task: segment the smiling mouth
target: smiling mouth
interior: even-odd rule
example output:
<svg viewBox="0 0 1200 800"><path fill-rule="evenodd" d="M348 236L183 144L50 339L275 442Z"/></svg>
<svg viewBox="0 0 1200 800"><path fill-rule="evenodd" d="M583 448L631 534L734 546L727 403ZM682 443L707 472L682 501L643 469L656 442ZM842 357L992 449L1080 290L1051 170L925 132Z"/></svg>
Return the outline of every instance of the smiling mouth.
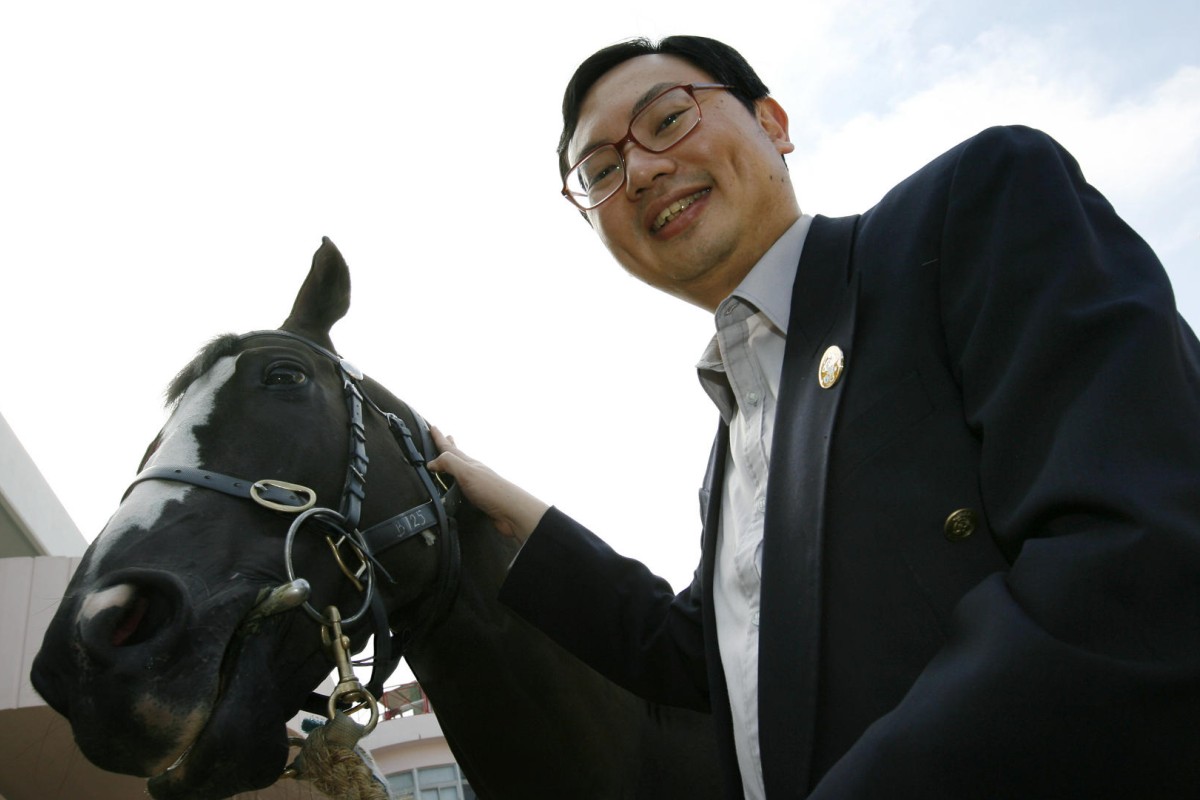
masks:
<svg viewBox="0 0 1200 800"><path fill-rule="evenodd" d="M656 233L683 211L691 205L697 200L711 191L710 189L705 189L683 198L673 203L661 212L655 219L652 224L650 229L651 233Z"/></svg>

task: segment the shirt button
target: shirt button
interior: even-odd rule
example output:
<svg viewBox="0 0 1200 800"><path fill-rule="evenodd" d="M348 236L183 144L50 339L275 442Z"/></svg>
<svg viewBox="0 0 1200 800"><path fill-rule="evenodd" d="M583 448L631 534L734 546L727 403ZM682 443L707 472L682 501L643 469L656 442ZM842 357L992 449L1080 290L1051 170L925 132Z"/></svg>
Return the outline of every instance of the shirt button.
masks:
<svg viewBox="0 0 1200 800"><path fill-rule="evenodd" d="M765 512L766 503L765 502L765 498L761 497L756 500L756 508L759 513Z"/></svg>
<svg viewBox="0 0 1200 800"><path fill-rule="evenodd" d="M739 303L735 298L734 300L730 300L724 309L723 314L727 316L733 313L734 310L738 307Z"/></svg>
<svg viewBox="0 0 1200 800"><path fill-rule="evenodd" d="M756 392L750 392L747 396L747 400L751 406L758 406L760 399L760 395Z"/></svg>
<svg viewBox="0 0 1200 800"><path fill-rule="evenodd" d="M759 626L760 622L760 615L757 611L752 614L751 622L755 627Z"/></svg>

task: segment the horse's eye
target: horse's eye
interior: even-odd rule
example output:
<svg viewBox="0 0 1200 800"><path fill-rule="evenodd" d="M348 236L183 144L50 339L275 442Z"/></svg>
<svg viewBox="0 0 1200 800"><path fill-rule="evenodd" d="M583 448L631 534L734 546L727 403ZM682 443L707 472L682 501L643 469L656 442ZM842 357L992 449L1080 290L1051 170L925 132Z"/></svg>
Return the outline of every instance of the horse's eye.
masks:
<svg viewBox="0 0 1200 800"><path fill-rule="evenodd" d="M292 363L279 363L269 366L265 372L263 382L270 387L291 387L300 385L306 382L307 376L303 370L297 365Z"/></svg>

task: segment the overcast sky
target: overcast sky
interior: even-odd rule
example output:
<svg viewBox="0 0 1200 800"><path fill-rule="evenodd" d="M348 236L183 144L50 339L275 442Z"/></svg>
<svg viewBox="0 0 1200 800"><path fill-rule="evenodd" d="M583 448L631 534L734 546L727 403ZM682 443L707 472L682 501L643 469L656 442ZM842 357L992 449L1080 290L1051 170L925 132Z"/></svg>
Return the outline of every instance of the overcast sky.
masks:
<svg viewBox="0 0 1200 800"><path fill-rule="evenodd" d="M356 292L349 316L333 330L337 349L478 455L682 587L699 559L698 491L716 417L691 368L712 331L707 314L645 287L620 271L559 192L555 155L562 87L576 64L594 50L628 36L697 33L724 39L744 53L789 113L796 153L788 158L804 211L832 215L864 211L895 183L962 139L991 124L1022 123L1045 129L1073 151L1090 179L1158 252L1173 280L1184 317L1200 324L1200 9L1195 0L1086 1L871 0L662 4L658 3L522 3L73 2L6 3L0 13L0 226L3 237L1 411L89 540L99 532L164 418L160 396L169 379L213 334L277 326L284 319L322 235L332 236L350 263ZM507 181L485 192L471 185L479 175Z"/></svg>

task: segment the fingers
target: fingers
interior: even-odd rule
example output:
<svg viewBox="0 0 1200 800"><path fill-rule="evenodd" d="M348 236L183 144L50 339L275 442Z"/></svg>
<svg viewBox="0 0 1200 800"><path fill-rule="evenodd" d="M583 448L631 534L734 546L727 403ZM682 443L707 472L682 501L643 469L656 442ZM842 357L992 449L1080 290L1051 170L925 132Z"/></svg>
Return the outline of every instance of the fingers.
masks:
<svg viewBox="0 0 1200 800"><path fill-rule="evenodd" d="M443 454L455 448L455 444L452 436L446 436L436 425L430 425L430 431L433 442L439 454Z"/></svg>
<svg viewBox="0 0 1200 800"><path fill-rule="evenodd" d="M439 452L438 456L428 462L428 467L436 471L449 473L458 479L462 463L466 461L464 454L457 448L453 437L445 434L436 426L430 425L430 431L434 444Z"/></svg>
<svg viewBox="0 0 1200 800"><path fill-rule="evenodd" d="M468 456L459 449L451 436L447 436L434 425L430 429L434 444L441 453L427 464L433 470L446 473L454 477L468 500L491 518L496 528L502 533L523 542L534 529L549 506L514 484L498 475L484 464Z"/></svg>
<svg viewBox="0 0 1200 800"><path fill-rule="evenodd" d="M453 436L444 434L436 425L430 425L430 431L435 444L441 452L455 447L455 442Z"/></svg>

